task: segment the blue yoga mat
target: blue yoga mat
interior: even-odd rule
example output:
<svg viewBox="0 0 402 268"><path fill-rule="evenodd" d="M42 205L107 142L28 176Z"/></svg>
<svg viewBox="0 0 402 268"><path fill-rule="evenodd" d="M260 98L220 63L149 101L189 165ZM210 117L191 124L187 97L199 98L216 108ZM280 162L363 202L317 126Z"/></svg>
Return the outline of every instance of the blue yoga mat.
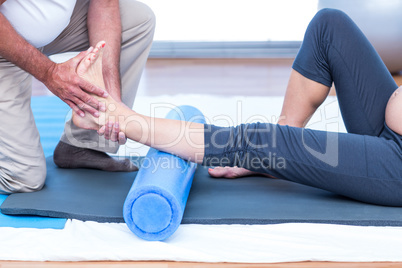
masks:
<svg viewBox="0 0 402 268"><path fill-rule="evenodd" d="M126 198L123 208L123 214L125 222L131 231L139 237L146 240L164 240L173 234L180 225L197 165L170 154L151 148L144 160L133 184ZM168 113L166 117L168 119L205 123L204 115L197 109L190 106L180 106Z"/></svg>
<svg viewBox="0 0 402 268"><path fill-rule="evenodd" d="M230 179L212 179L208 174L207 168L199 165L195 172L194 177L181 224L271 224L295 222L300 223L316 223L339 224L366 226L402 226L402 208L378 206L355 201L323 190L282 180L253 176L234 180ZM35 193L13 194L3 203L1 208L8 214L15 215L24 215L28 214L41 216L62 217L103 222L124 222L123 213L123 204L134 181L138 172L108 172L97 170L81 169L69 170L57 168L49 155L47 159L48 174L46 186L43 190ZM44 97L41 105L52 105L52 101L58 101L53 97ZM139 166L144 162L142 158L133 157L132 161ZM58 131L62 132L62 126Z"/></svg>
<svg viewBox="0 0 402 268"><path fill-rule="evenodd" d="M5 215L0 213L0 227L4 227L27 228L38 228L43 229L47 228L58 229L63 229L66 223L66 219L31 216L13 216ZM8 196L6 195L0 195L0 206Z"/></svg>

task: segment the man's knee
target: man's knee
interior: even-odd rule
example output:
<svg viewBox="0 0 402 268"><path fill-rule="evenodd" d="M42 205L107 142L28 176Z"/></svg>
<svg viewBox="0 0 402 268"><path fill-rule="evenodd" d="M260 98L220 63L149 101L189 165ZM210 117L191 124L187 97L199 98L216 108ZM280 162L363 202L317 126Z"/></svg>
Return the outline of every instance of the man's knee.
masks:
<svg viewBox="0 0 402 268"><path fill-rule="evenodd" d="M24 180L26 183L26 187L25 191L28 192L32 192L37 191L42 189L45 183L47 172L46 166L46 162L44 161L43 161L40 166L38 166L34 168L27 174L26 175L26 179Z"/></svg>
<svg viewBox="0 0 402 268"><path fill-rule="evenodd" d="M138 1L132 0L120 0L120 10L122 23L123 31L140 26L149 31L153 32L155 25L155 17L154 13L150 7L143 3Z"/></svg>
<svg viewBox="0 0 402 268"><path fill-rule="evenodd" d="M37 165L14 171L13 173L5 172L2 168L0 178L0 192L9 194L11 193L32 192L37 191L42 189L44 185L47 173L45 160L39 161Z"/></svg>

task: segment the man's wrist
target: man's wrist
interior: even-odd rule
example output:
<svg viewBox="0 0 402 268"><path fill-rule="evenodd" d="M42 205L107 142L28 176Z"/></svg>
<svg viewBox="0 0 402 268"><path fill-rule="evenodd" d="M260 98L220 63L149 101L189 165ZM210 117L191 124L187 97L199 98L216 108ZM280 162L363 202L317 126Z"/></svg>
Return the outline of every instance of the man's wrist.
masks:
<svg viewBox="0 0 402 268"><path fill-rule="evenodd" d="M57 66L58 65L54 62L50 60L49 59L49 63L45 64L48 66L45 66L43 71L39 72L38 73L36 76L34 75L37 79L46 85L52 78L54 71Z"/></svg>

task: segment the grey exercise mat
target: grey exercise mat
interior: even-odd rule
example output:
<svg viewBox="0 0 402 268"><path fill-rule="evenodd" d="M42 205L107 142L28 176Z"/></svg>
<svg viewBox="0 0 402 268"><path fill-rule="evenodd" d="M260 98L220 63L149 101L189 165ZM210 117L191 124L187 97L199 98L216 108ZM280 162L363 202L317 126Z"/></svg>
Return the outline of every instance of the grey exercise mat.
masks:
<svg viewBox="0 0 402 268"><path fill-rule="evenodd" d="M206 167L198 166L183 218L182 223L217 224L264 224L294 222L347 224L352 225L402 226L402 208L377 206L359 202L318 189L281 180L271 179L263 177L250 177L238 179L214 179L209 177ZM86 169L69 170L57 168L50 157L47 161L48 172L46 184L43 190L34 193L12 194L4 202L1 207L2 213L16 215L22 214L90 220L101 222L123 222L122 209L125 198L137 173L117 173Z"/></svg>

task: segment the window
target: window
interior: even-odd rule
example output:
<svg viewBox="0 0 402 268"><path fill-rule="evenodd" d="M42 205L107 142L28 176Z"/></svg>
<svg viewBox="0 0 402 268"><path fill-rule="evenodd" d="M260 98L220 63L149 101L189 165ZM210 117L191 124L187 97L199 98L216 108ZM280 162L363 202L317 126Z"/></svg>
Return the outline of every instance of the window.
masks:
<svg viewBox="0 0 402 268"><path fill-rule="evenodd" d="M318 0L215 0L144 0L151 7L156 15L157 21L157 25L155 35L155 41L200 41L204 42L215 41L301 41L308 23L317 11Z"/></svg>

